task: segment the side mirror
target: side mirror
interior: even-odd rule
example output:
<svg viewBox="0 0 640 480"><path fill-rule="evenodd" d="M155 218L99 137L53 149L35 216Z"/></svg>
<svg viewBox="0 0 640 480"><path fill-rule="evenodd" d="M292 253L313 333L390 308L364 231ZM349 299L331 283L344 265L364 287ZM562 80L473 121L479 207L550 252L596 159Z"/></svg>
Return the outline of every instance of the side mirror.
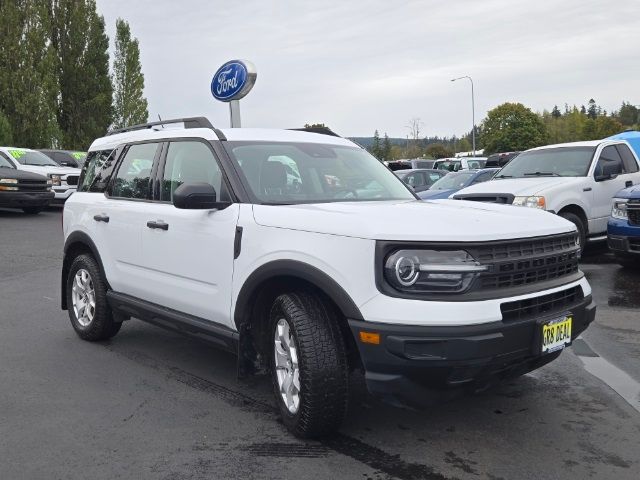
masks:
<svg viewBox="0 0 640 480"><path fill-rule="evenodd" d="M203 182L195 182L193 183L185 183L179 186L173 193L173 204L176 208L183 209L223 209L231 204L228 202L217 202L217 196L214 187L207 183Z"/></svg>
<svg viewBox="0 0 640 480"><path fill-rule="evenodd" d="M605 162L602 165L600 174L594 176L594 180L599 182L608 180L616 178L620 172L620 165L616 162L611 161Z"/></svg>

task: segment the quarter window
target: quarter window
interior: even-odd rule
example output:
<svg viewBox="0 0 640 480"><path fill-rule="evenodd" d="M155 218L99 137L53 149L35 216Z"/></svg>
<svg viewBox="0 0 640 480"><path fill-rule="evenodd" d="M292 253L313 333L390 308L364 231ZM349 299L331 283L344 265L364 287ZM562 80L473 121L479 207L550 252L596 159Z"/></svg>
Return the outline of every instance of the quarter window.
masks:
<svg viewBox="0 0 640 480"><path fill-rule="evenodd" d="M151 195L151 183L150 181L154 158L159 144L157 143L134 144L128 148L116 175L111 191L111 196L132 199L150 199Z"/></svg>
<svg viewBox="0 0 640 480"><path fill-rule="evenodd" d="M111 177L116 161L116 150L102 150L88 153L86 161L83 165L79 181L78 191L83 192L104 192Z"/></svg>
<svg viewBox="0 0 640 480"><path fill-rule="evenodd" d="M216 192L219 201L228 201L228 195L222 179L222 172L211 150L205 143L198 141L182 141L180 142L173 142L169 144L163 176L160 201L171 202L174 190L184 183L206 182L212 185Z"/></svg>

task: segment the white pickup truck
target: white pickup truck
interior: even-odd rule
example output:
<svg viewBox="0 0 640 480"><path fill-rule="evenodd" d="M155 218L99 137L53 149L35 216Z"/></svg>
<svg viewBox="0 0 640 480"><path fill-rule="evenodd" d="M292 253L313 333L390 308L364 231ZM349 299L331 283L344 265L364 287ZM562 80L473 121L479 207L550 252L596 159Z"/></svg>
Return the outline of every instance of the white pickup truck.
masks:
<svg viewBox="0 0 640 480"><path fill-rule="evenodd" d="M474 185L458 191L451 198L514 205L542 209L559 215L575 224L578 229L581 247L588 240L598 240L606 238L607 222L615 192L640 182L639 160L626 141L598 140L552 145L535 148L522 153L508 164L490 181Z"/></svg>

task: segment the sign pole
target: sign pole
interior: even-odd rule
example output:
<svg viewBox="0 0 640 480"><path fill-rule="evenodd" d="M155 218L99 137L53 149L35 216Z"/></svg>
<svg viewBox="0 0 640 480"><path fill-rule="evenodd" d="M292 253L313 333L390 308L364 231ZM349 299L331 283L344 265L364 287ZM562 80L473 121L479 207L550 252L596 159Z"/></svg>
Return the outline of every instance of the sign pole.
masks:
<svg viewBox="0 0 640 480"><path fill-rule="evenodd" d="M241 124L240 105L239 100L233 100L229 102L230 114L230 128L240 128Z"/></svg>

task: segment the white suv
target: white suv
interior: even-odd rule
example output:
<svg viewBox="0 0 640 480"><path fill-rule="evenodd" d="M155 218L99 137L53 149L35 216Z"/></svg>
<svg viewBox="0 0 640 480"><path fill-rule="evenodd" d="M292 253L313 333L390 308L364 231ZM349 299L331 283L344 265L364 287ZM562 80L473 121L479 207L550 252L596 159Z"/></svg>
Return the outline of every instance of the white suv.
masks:
<svg viewBox="0 0 640 480"><path fill-rule="evenodd" d="M94 141L82 172L79 190L66 203L63 216L64 246L61 301L78 336L89 341L103 340L116 334L131 316L208 341L237 354L241 375L269 370L284 423L295 435L313 437L335 430L345 417L352 370L364 371L368 390L394 403L422 405L441 395L482 389L496 380L522 374L552 361L595 317L590 287L578 266L577 235L572 223L537 210L448 200L422 202L391 172L365 150L340 137L297 131L256 129L216 130L205 118L164 121L162 125L183 122L185 128L160 128L154 123L129 128ZM291 169L298 182L288 181Z"/></svg>
<svg viewBox="0 0 640 480"><path fill-rule="evenodd" d="M580 242L583 248L586 240L606 240L607 222L612 206L612 199L619 190L640 183L640 169L637 157L626 141L597 140L544 146L525 151L509 162L491 181L471 186L454 193L453 198L458 199L508 204L536 208L556 213L575 224L578 230Z"/></svg>
<svg viewBox="0 0 640 480"><path fill-rule="evenodd" d="M26 148L4 147L0 147L0 155L17 169L40 174L47 177L51 182L52 189L54 193L54 197L50 204L63 204L76 190L80 173L80 169L71 167L64 167L59 165L46 155L38 151Z"/></svg>

